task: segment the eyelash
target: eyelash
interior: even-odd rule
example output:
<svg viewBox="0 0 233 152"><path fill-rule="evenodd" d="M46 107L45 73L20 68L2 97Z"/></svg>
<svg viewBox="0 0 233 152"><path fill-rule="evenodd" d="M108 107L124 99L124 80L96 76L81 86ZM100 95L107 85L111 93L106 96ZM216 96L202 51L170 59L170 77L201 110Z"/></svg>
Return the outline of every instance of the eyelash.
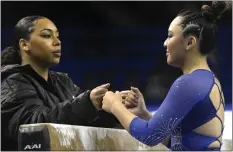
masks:
<svg viewBox="0 0 233 152"><path fill-rule="evenodd" d="M47 39L51 38L51 35L42 35L42 37ZM59 39L59 36L56 37Z"/></svg>
<svg viewBox="0 0 233 152"><path fill-rule="evenodd" d="M47 39L51 37L51 35L42 35L43 38L47 38Z"/></svg>

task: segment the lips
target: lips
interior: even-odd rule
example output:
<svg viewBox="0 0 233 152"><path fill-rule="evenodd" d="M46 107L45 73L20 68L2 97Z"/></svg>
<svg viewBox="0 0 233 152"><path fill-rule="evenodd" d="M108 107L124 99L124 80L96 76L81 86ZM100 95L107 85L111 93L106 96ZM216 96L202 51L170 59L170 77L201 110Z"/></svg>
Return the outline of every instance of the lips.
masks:
<svg viewBox="0 0 233 152"><path fill-rule="evenodd" d="M61 50L57 50L53 52L52 52L55 57L60 57L61 55Z"/></svg>
<svg viewBox="0 0 233 152"><path fill-rule="evenodd" d="M59 49L53 52L54 53L61 53L61 50Z"/></svg>
<svg viewBox="0 0 233 152"><path fill-rule="evenodd" d="M167 56L171 53L169 51L166 51L166 56Z"/></svg>

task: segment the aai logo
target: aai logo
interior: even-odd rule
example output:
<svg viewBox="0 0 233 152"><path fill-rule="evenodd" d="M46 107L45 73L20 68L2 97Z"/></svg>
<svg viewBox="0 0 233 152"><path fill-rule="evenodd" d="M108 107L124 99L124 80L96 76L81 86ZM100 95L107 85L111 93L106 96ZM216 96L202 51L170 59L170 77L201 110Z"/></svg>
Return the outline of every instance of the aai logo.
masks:
<svg viewBox="0 0 233 152"><path fill-rule="evenodd" d="M26 145L24 149L25 150L39 149L41 148L41 144L32 144L30 145Z"/></svg>

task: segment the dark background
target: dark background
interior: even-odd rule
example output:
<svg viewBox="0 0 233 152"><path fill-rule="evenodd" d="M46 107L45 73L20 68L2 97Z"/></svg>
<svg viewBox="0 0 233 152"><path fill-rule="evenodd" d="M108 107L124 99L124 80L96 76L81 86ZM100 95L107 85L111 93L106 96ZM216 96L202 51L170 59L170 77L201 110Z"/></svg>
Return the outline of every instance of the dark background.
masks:
<svg viewBox="0 0 233 152"><path fill-rule="evenodd" d="M11 45L12 35L14 25L23 17L31 15L39 15L47 17L53 21L59 30L62 43L62 56L60 64L53 68L53 70L68 73L74 82L84 90L93 88L107 82L111 83L111 90L122 90L129 89L130 86L137 86L145 96L147 105L156 105L160 104L166 95L173 81L182 74L180 70L167 65L165 50L163 47L163 43L167 36L167 30L170 23L179 11L184 8L199 10L203 4L209 4L212 2L183 2L174 2L168 1L164 2L150 1L146 2L142 1L115 2L111 1L105 2L83 2L79 1L75 2L64 2L60 1L56 2L12 2L1 2L1 50L7 46ZM225 94L225 103L232 104L232 11L228 11L217 24L219 28L218 33L218 46L217 51L212 63L214 70L219 78Z"/></svg>

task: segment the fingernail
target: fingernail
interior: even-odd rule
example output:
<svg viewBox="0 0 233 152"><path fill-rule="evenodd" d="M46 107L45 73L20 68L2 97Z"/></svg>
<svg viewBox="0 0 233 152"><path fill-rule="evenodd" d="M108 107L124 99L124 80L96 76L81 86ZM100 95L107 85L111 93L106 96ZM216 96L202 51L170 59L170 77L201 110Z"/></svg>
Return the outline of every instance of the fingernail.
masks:
<svg viewBox="0 0 233 152"><path fill-rule="evenodd" d="M131 89L135 89L135 87L131 87Z"/></svg>

